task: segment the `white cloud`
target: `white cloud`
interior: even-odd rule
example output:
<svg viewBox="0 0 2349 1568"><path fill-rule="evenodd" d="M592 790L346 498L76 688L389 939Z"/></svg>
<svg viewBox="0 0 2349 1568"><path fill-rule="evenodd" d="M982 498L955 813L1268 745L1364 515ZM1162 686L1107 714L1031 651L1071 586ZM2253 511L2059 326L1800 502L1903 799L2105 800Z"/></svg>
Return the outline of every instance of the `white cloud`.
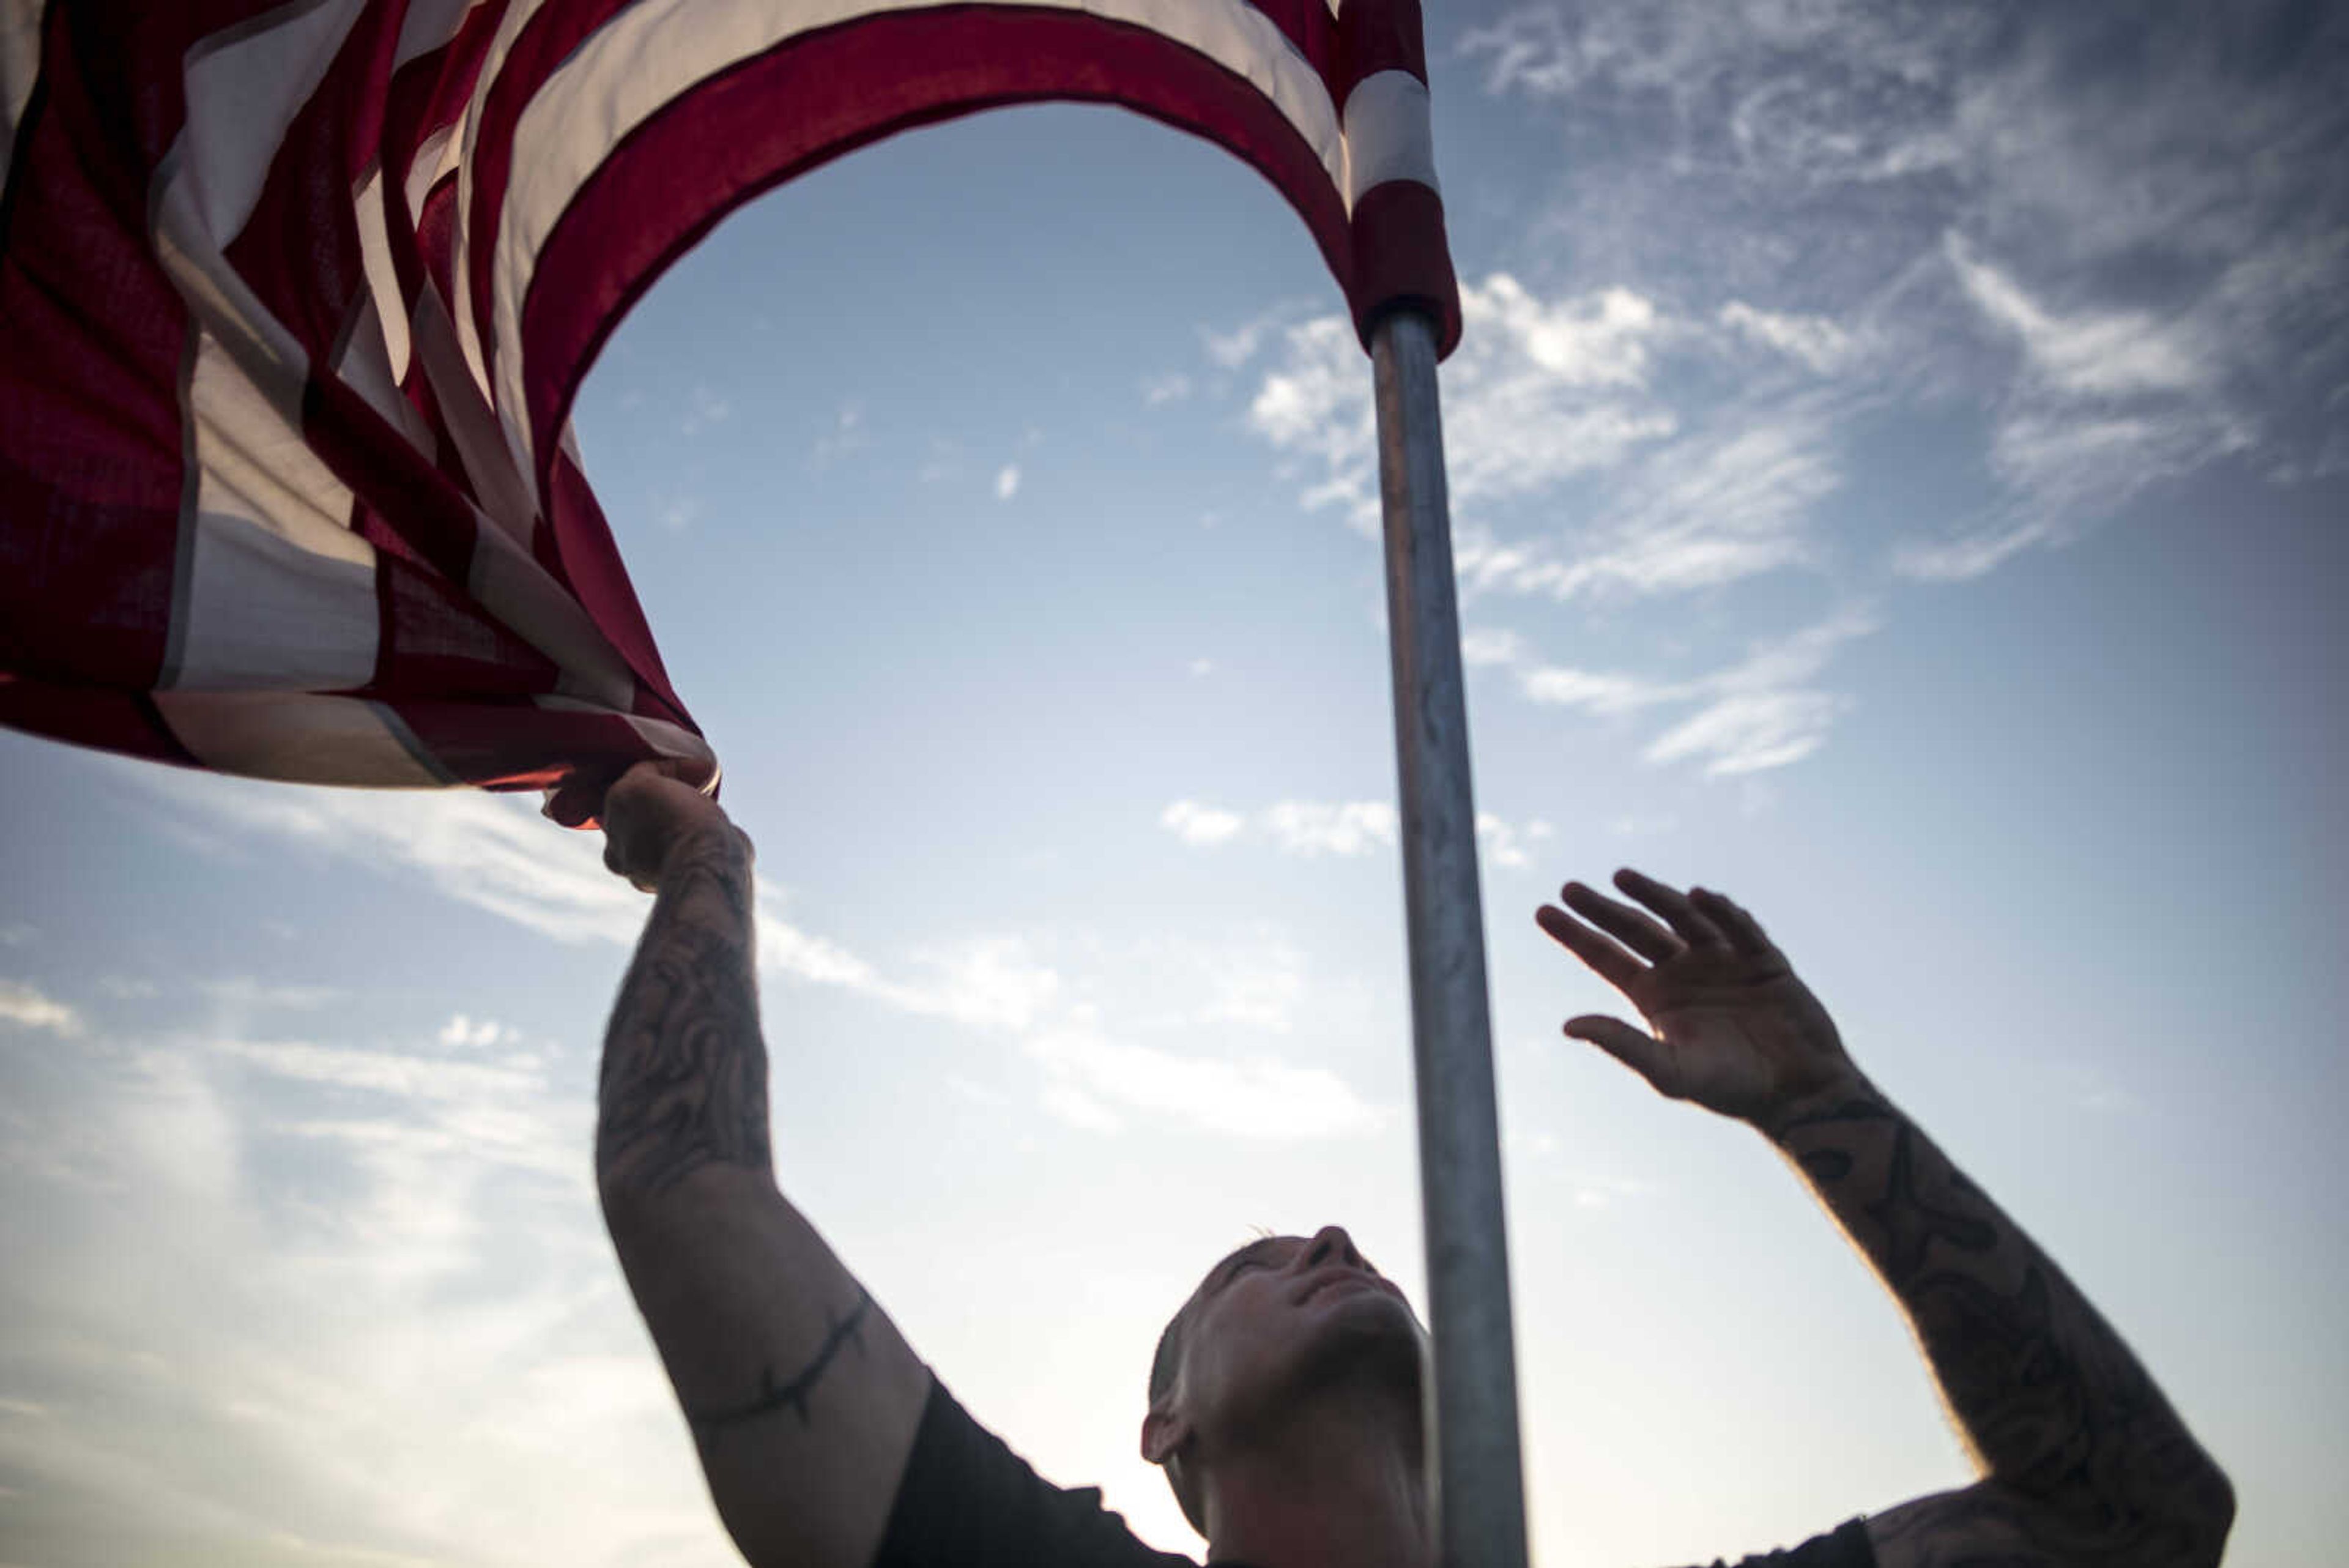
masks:
<svg viewBox="0 0 2349 1568"><path fill-rule="evenodd" d="M1187 667L1188 673L1195 678L1202 678L1212 674L1216 668L1215 662L1209 659L1202 657L1192 659Z"/></svg>
<svg viewBox="0 0 2349 1568"><path fill-rule="evenodd" d="M1784 691L1732 694L1722 698L1655 741L1643 754L1649 762L1661 763L1694 757L1707 757L1707 774L1729 775L1788 765L1816 752L1845 701L1822 691Z"/></svg>
<svg viewBox="0 0 2349 1568"><path fill-rule="evenodd" d="M971 1028L1012 1031L1029 1029L1053 1010L1064 989L1059 970L1037 959L1025 940L1009 937L975 938L916 956L930 977L923 983L881 987L878 994L914 1012L945 1017Z"/></svg>
<svg viewBox="0 0 2349 1568"><path fill-rule="evenodd" d="M271 985L248 977L237 976L203 982L200 988L206 996L236 1007L310 1010L325 1007L344 999L346 993L337 988L314 985ZM151 985L143 994L152 994Z"/></svg>
<svg viewBox="0 0 2349 1568"><path fill-rule="evenodd" d="M1859 355L1859 343L1851 332L1827 317L1766 311L1734 299L1720 308L1716 320L1733 335L1795 360L1819 375L1829 375L1848 366Z"/></svg>
<svg viewBox="0 0 2349 1568"><path fill-rule="evenodd" d="M1155 408L1187 400L1194 390L1192 379L1183 373L1175 372L1145 380L1141 388L1145 406Z"/></svg>
<svg viewBox="0 0 2349 1568"><path fill-rule="evenodd" d="M1377 801L1332 803L1284 799L1267 809L1260 820L1277 846L1285 853L1305 857L1326 855L1353 857L1395 843L1397 818L1392 805Z"/></svg>
<svg viewBox="0 0 2349 1568"><path fill-rule="evenodd" d="M1501 628L1468 628L1461 633L1461 655L1464 668L1475 668L1511 665L1524 657L1524 641L1516 631Z"/></svg>
<svg viewBox="0 0 2349 1568"><path fill-rule="evenodd" d="M1268 805L1251 818L1237 812L1204 806L1191 800L1176 801L1162 814L1161 824L1193 845L1218 846L1246 836L1269 842L1284 853L1295 856L1355 857L1395 846L1399 821L1392 804L1382 801L1326 802L1288 799ZM1517 868L1526 864L1523 843L1547 837L1555 830L1538 818L1520 829L1490 812L1478 814L1477 831L1488 861L1498 867ZM1299 982L1287 976L1262 981L1257 989L1293 994ZM1239 1017L1247 1010L1232 1006L1214 1017Z"/></svg>
<svg viewBox="0 0 2349 1568"><path fill-rule="evenodd" d="M452 1049L470 1050L486 1049L513 1037L513 1031L492 1020L475 1020L461 1012L452 1015L439 1032L437 1037L441 1044Z"/></svg>
<svg viewBox="0 0 2349 1568"><path fill-rule="evenodd" d="M1627 289L1612 287L1544 298L1509 275L1497 273L1462 289L1465 336L1443 369L1447 459L1452 495L1461 504L1530 494L1578 473L1612 467L1642 445L1672 433L1677 420L1646 388L1655 353L1671 327L1651 300ZM1309 506L1340 504L1357 528L1371 532L1377 522L1371 369L1349 318L1330 314L1287 327L1249 408L1249 427L1277 449L1319 462L1323 474L1302 497Z"/></svg>
<svg viewBox="0 0 2349 1568"><path fill-rule="evenodd" d="M67 1004L57 1002L28 983L0 980L0 1021L29 1028L46 1029L64 1036L75 1036L83 1033L83 1023L78 1012Z"/></svg>
<svg viewBox="0 0 2349 1568"><path fill-rule="evenodd" d="M1552 539L1506 541L1473 524L1455 531L1455 564L1464 594L1496 592L1565 600L1608 594L1656 595L1714 587L1813 561L1813 510L1843 483L1829 424L1823 411L1798 400L1758 410L1727 409L1713 414L1701 429L1655 447L1607 478L1604 500L1587 510L1602 520L1578 533Z"/></svg>
<svg viewBox="0 0 2349 1568"><path fill-rule="evenodd" d="M1040 1103L1047 1114L1071 1127L1089 1132L1113 1133L1123 1130L1124 1121L1075 1083L1066 1077L1055 1077L1044 1086Z"/></svg>
<svg viewBox="0 0 2349 1568"><path fill-rule="evenodd" d="M1088 1030L1072 1028L1036 1035L1026 1043L1027 1054L1049 1075L1047 1108L1076 1125L1111 1131L1119 1124L1116 1111L1187 1125L1197 1129L1254 1139L1320 1139L1376 1132L1386 1121L1385 1114L1361 1099L1344 1081L1324 1068L1294 1066L1262 1056L1239 1060L1184 1054L1109 1039Z"/></svg>
<svg viewBox="0 0 2349 1568"><path fill-rule="evenodd" d="M1968 298L1987 318L2018 338L2031 369L2054 389L2066 393L2105 397L2199 390L2208 384L2215 369L2210 355L2186 322L2141 311L2083 311L2061 316L2044 307L2008 275L1978 255L1964 237L1951 231L1945 241L1947 257Z"/></svg>
<svg viewBox="0 0 2349 1568"><path fill-rule="evenodd" d="M730 401L708 386L697 384L689 392L688 409L679 425L680 433L690 436L728 421L732 411Z"/></svg>
<svg viewBox="0 0 2349 1568"><path fill-rule="evenodd" d="M1237 814L1188 799L1183 799L1171 803L1161 815L1160 823L1185 843L1195 846L1218 846L1236 836L1245 826L1245 819Z"/></svg>
<svg viewBox="0 0 2349 1568"><path fill-rule="evenodd" d="M1842 645L1877 630L1881 622L1871 608L1857 605L1783 638L1755 642L1738 661L1704 674L1672 681L1620 671L1599 671L1537 663L1529 650L1518 649L1516 668L1522 694L1537 704L1576 709L1599 718L1618 718L1661 707L1702 704L1644 748L1644 760L1657 764L1702 758L1709 775L1733 775L1787 765L1815 753L1848 701L1812 685Z"/></svg>
<svg viewBox="0 0 2349 1568"><path fill-rule="evenodd" d="M1754 644L1743 660L1704 680L1698 687L1711 698L1707 706L1653 742L1643 754L1653 764L1702 757L1708 775L1731 776L1788 765L1811 754L1822 744L1836 718L1848 707L1848 699L1810 686L1843 644L1872 633L1881 625L1870 609L1850 608L1785 638Z"/></svg>
<svg viewBox="0 0 2349 1568"><path fill-rule="evenodd" d="M994 494L999 501L1009 501L1017 494L1021 483L1021 469L1018 463L1005 464L999 470L994 482Z"/></svg>
<svg viewBox="0 0 2349 1568"><path fill-rule="evenodd" d="M852 400L842 404L835 411L831 426L818 436L811 450L809 460L811 466L822 470L866 449L872 444L863 404Z"/></svg>
<svg viewBox="0 0 2349 1568"><path fill-rule="evenodd" d="M1837 421L1899 408L1933 417L1954 403L1990 410L1989 441L1975 455L2009 504L1926 524L1891 563L1901 576L1948 580L1977 576L2025 550L2075 539L2154 487L2235 457L2287 484L2349 466L2349 451L2327 400L2349 377L2349 319L2338 307L2349 208L2332 152L2349 133L2349 109L2296 12L2261 5L2218 23L2207 6L2141 6L2124 52L2089 10L2043 6L2016 20L1979 5L1879 5L1871 0L1586 0L1572 6L1527 5L1465 33L1458 48L1484 68L1487 90L1535 99L1555 115L1575 151L1574 171L1523 244L1563 243L1568 285L1639 278L1643 294L1704 320L1715 344L1747 345L1837 381ZM1586 555L1499 542L1505 577L1528 570L1527 588L1571 587ZM1706 389L1675 386L1675 411L1693 418Z"/></svg>
<svg viewBox="0 0 2349 1568"><path fill-rule="evenodd" d="M1237 327L1226 332L1202 329L1203 347L1210 361L1223 370L1237 370L1254 358L1268 337L1296 313L1286 307L1276 306Z"/></svg>
<svg viewBox="0 0 2349 1568"><path fill-rule="evenodd" d="M141 1044L128 1056L72 1052L12 1087L27 1119L9 1136L10 1192L50 1221L0 1238L0 1314L9 1324L0 1376L39 1421L0 1419L0 1468L24 1481L13 1524L65 1540L103 1508L108 1555L171 1561L201 1542L213 1555L265 1568L548 1561L676 1563L724 1551L663 1382L615 1271L588 1188L593 1103L524 1069L305 1043L172 1039Z"/></svg>
<svg viewBox="0 0 2349 1568"><path fill-rule="evenodd" d="M1519 827L1489 812L1478 812L1476 821L1477 835L1486 863L1500 869L1518 870L1530 868L1533 860L1526 846L1553 837L1555 830L1547 821L1537 818Z"/></svg>
<svg viewBox="0 0 2349 1568"><path fill-rule="evenodd" d="M1520 688L1526 697L1537 704L1575 708L1602 717L1627 713L1682 699L1690 690L1685 684L1661 683L1627 673L1593 671L1569 667L1529 665L1519 671Z"/></svg>

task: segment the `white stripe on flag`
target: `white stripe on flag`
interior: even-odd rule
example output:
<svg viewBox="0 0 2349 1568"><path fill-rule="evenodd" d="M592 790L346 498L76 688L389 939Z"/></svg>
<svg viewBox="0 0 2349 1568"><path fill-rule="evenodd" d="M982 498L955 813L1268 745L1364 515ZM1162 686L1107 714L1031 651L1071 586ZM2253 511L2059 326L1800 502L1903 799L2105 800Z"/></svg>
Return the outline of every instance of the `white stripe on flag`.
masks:
<svg viewBox="0 0 2349 1568"><path fill-rule="evenodd" d="M403 187L411 226L419 220L427 196L440 179L454 171L463 145L465 125L462 118L433 131L419 144L409 166Z"/></svg>
<svg viewBox="0 0 2349 1568"><path fill-rule="evenodd" d="M625 712L634 705L636 677L577 600L532 556L483 518L465 591L476 602L559 666L556 691Z"/></svg>
<svg viewBox="0 0 2349 1568"><path fill-rule="evenodd" d="M450 42L471 11L479 6L484 0L410 0L395 54L393 70Z"/></svg>
<svg viewBox="0 0 2349 1568"><path fill-rule="evenodd" d="M789 5L744 5L738 0L645 0L613 17L580 46L533 97L516 127L492 276L492 318L498 356L496 407L525 483L535 473L524 406L518 317L544 240L574 196L629 132L701 81L798 36L867 16L932 8L936 0L800 0ZM1138 26L1188 47L1243 78L1263 94L1316 151L1335 190L1344 192L1345 148L1335 109L1319 74L1268 17L1243 0L1027 0L1027 8L1066 8ZM470 287L471 137L460 177L459 290ZM458 308L456 323L471 367L483 368L472 308ZM502 57L495 50L474 93L477 107ZM516 24L510 12L502 44Z"/></svg>
<svg viewBox="0 0 2349 1568"><path fill-rule="evenodd" d="M189 51L184 69L187 118L177 149L196 213L216 247L223 250L235 239L258 200L285 135L326 74L348 31L366 8L367 0L293 0L266 17L240 25L201 41Z"/></svg>
<svg viewBox="0 0 2349 1568"><path fill-rule="evenodd" d="M398 388L388 355L384 325L372 293L362 293L354 303L352 321L347 325L332 370L366 401L429 462L437 462L438 447L433 432ZM406 346L403 317L402 345Z"/></svg>
<svg viewBox="0 0 2349 1568"><path fill-rule="evenodd" d="M379 163L371 166L354 196L363 265L370 294L378 307L378 333L383 345L394 385L405 379L411 351L408 317L389 246L388 220L382 204L386 198L384 173Z"/></svg>
<svg viewBox="0 0 2349 1568"><path fill-rule="evenodd" d="M1402 69L1377 72L1361 79L1348 97L1343 118L1348 161L1347 202L1350 212L1370 190L1394 180L1410 180L1440 192L1433 159L1429 88L1420 78Z"/></svg>
<svg viewBox="0 0 2349 1568"><path fill-rule="evenodd" d="M161 682L174 689L335 690L364 685L374 674L379 628L373 547L347 528L353 498L217 340L201 329L185 402L194 438L191 456L197 468L192 516L183 517L183 580L177 584L169 668Z"/></svg>
<svg viewBox="0 0 2349 1568"><path fill-rule="evenodd" d="M0 0L0 188L5 188L18 130L40 75L40 30L45 0Z"/></svg>
<svg viewBox="0 0 2349 1568"><path fill-rule="evenodd" d="M154 699L159 712L181 745L202 764L215 771L294 782L394 788L428 788L447 786L450 778L419 760L378 704L355 698L297 694L160 691Z"/></svg>

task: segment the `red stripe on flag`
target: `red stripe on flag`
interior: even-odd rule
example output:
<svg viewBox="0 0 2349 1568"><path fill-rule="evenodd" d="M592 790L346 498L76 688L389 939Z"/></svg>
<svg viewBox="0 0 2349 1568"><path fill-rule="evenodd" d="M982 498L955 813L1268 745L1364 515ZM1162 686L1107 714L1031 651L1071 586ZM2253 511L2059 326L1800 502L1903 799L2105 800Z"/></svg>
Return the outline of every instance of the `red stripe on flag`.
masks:
<svg viewBox="0 0 2349 1568"><path fill-rule="evenodd" d="M146 693L88 686L54 684L0 670L0 725L64 742L178 765L199 766L161 722Z"/></svg>
<svg viewBox="0 0 2349 1568"><path fill-rule="evenodd" d="M1446 246L1441 198L1433 190L1415 181L1395 179L1374 187L1357 202L1351 219L1355 258L1360 269L1352 295L1357 332L1367 349L1378 319L1397 308L1417 308L1436 322L1439 357L1450 354L1462 336L1460 296Z"/></svg>
<svg viewBox="0 0 2349 1568"><path fill-rule="evenodd" d="M561 423L596 350L632 303L669 265L735 207L771 186L890 133L988 108L1054 99L1113 103L1136 109L1219 143L1256 167L1297 206L1341 285L1350 277L1351 244L1340 202L1319 157L1277 109L1245 79L1161 36L1078 12L972 7L878 16L791 41L694 88L635 130L581 191L548 234L523 314L528 408L542 493Z"/></svg>
<svg viewBox="0 0 2349 1568"><path fill-rule="evenodd" d="M640 686L659 698L657 715L690 728L691 723L674 691L606 521L583 473L567 454L558 452L546 492L548 527L540 531L540 539L551 541L563 576L600 629L637 676ZM637 711L646 711L641 692Z"/></svg>

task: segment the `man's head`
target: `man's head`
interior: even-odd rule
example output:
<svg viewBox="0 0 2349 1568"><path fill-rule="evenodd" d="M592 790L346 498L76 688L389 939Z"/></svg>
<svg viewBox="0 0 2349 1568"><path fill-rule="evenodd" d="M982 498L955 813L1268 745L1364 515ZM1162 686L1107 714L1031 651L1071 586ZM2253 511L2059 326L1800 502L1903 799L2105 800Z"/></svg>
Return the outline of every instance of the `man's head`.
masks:
<svg viewBox="0 0 2349 1568"><path fill-rule="evenodd" d="M1143 1456L1164 1468L1187 1519L1205 1534L1204 1483L1216 1456L1262 1442L1318 1397L1338 1390L1378 1393L1416 1439L1426 1335L1402 1294L1362 1258L1343 1229L1331 1225L1310 1237L1268 1237L1241 1247L1216 1264L1163 1331L1150 1373L1150 1407L1142 1432Z"/></svg>

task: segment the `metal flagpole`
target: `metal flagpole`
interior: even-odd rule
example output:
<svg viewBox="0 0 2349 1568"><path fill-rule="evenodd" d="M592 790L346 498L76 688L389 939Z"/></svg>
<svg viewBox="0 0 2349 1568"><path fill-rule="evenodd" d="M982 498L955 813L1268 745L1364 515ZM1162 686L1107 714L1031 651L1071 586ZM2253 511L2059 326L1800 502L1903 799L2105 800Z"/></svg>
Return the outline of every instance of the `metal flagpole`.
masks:
<svg viewBox="0 0 2349 1568"><path fill-rule="evenodd" d="M1433 1341L1433 1385L1427 1400L1433 1485L1443 1568L1526 1568L1527 1557L1495 1097L1464 701L1438 392L1436 330L1423 314L1398 309L1377 324L1372 344L1396 728L1425 1246Z"/></svg>

